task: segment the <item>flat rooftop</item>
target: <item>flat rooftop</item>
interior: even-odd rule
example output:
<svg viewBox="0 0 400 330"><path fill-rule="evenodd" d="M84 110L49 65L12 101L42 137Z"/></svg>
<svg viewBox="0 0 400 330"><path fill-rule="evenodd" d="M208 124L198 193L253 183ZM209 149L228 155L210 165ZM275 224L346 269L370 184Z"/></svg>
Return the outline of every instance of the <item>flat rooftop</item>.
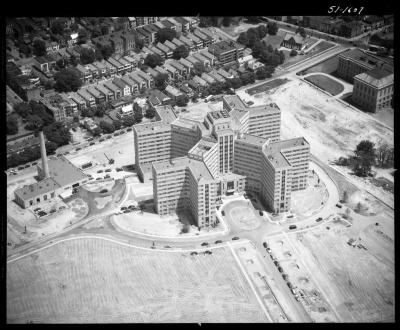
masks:
<svg viewBox="0 0 400 330"><path fill-rule="evenodd" d="M59 186L63 187L84 179L87 177L81 170L71 163L68 159L63 156L58 157L52 157L48 159L49 172L50 176ZM38 167L41 168L42 164L38 162Z"/></svg>
<svg viewBox="0 0 400 330"><path fill-rule="evenodd" d="M240 134L237 139L238 141L242 141L247 143L252 144L256 146L262 147L267 140L268 139L264 138L254 135L248 134Z"/></svg>
<svg viewBox="0 0 400 330"><path fill-rule="evenodd" d="M55 182L52 178L45 178L45 179L39 182L24 186L15 190L15 194L19 196L22 200L28 200L34 198L39 195L48 193L60 188L60 185Z"/></svg>
<svg viewBox="0 0 400 330"><path fill-rule="evenodd" d="M134 126L134 130L138 133L149 132L153 131L166 129L170 129L170 124L177 118L171 106L167 105L169 106L159 106L155 107L155 109L157 113L160 118L160 120L155 122L136 125Z"/></svg>
<svg viewBox="0 0 400 330"><path fill-rule="evenodd" d="M213 141L207 140L202 138L196 145L192 147L192 149L187 153L202 157L207 152L213 147L214 147L217 142L216 141L212 142Z"/></svg>
<svg viewBox="0 0 400 330"><path fill-rule="evenodd" d="M309 146L309 144L304 137L300 137L292 139L279 141L270 143L263 148L263 152L264 154L275 168L279 168L286 167L291 165L286 158L282 153L284 150L305 145Z"/></svg>
<svg viewBox="0 0 400 330"><path fill-rule="evenodd" d="M179 169L188 168L197 181L200 181L201 179L212 180L213 177L205 164L201 161L200 161L186 157L180 157L172 159L164 161L153 162L153 166L156 172L162 172L171 169Z"/></svg>
<svg viewBox="0 0 400 330"><path fill-rule="evenodd" d="M341 57L347 59L351 59L355 61L363 63L365 65L369 66L371 69L375 68L379 68L389 70L387 71L393 72L393 65L392 61L388 60L366 53L361 50L356 48L357 49L352 49L349 51L339 55L339 57Z"/></svg>

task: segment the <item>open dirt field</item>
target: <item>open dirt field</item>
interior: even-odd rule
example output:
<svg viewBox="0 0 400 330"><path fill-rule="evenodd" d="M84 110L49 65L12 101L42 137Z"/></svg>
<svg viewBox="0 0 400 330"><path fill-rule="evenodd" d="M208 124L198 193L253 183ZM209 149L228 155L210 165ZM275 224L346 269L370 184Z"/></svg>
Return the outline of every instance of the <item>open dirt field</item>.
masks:
<svg viewBox="0 0 400 330"><path fill-rule="evenodd" d="M275 239L271 246L272 251L278 255L281 254L282 266L298 289L302 290L306 297L312 296L313 290L319 291L317 295L325 300L342 322L361 322L394 321L394 265L393 232L385 215L370 217L366 217L351 213L353 226L348 227L348 221L335 220L303 233L286 235ZM348 244L350 238L355 241L354 247ZM379 226L374 224L379 218ZM310 282L314 288L310 291ZM300 271L296 265L300 266Z"/></svg>
<svg viewBox="0 0 400 330"><path fill-rule="evenodd" d="M324 162L335 161L338 157L352 154L356 146L361 140L368 139L374 142L382 140L393 146L393 132L368 115L352 109L339 102L301 81L291 81L277 88L273 94L262 97L260 93L258 98L241 91L237 93L247 101L251 100L258 103L275 101L281 110L281 138L286 139L304 136L310 144L311 152Z"/></svg>
<svg viewBox="0 0 400 330"><path fill-rule="evenodd" d="M104 322L111 323L132 322L268 322L229 249L225 248L213 249L211 255L200 254L196 256L178 253L147 251L99 239L78 239L60 243L42 251L10 263L7 267L7 323L24 323L31 321L38 323L91 323Z"/></svg>

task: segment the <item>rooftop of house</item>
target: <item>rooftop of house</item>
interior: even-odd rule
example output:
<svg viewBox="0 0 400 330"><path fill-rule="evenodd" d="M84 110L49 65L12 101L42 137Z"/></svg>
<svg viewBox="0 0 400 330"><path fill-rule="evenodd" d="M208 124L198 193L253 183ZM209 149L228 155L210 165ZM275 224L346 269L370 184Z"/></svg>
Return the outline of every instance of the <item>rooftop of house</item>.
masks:
<svg viewBox="0 0 400 330"><path fill-rule="evenodd" d="M174 96L178 96L182 95L182 92L181 92L176 88L170 85L167 85L165 89L165 91L169 93Z"/></svg>
<svg viewBox="0 0 400 330"><path fill-rule="evenodd" d="M58 157L49 157L48 162L49 172L50 176L59 186L63 187L82 180L87 177L80 169L72 164L68 159L63 156ZM41 168L42 164L38 162L38 167Z"/></svg>
<svg viewBox="0 0 400 330"><path fill-rule="evenodd" d="M392 72L385 70L377 68L366 72L362 73L355 76L354 78L363 82L371 85L377 88L380 88L394 83L394 75Z"/></svg>
<svg viewBox="0 0 400 330"><path fill-rule="evenodd" d="M216 57L206 50L202 50L200 53L200 54L209 59L215 60L216 58Z"/></svg>
<svg viewBox="0 0 400 330"><path fill-rule="evenodd" d="M153 167L156 172L164 172L173 169L186 169L188 168L191 173L198 182L203 179L206 180L213 180L213 177L206 165L201 161L197 160L187 157L178 157L180 158L175 158L168 160L156 162L153 163Z"/></svg>
<svg viewBox="0 0 400 330"><path fill-rule="evenodd" d="M193 53L192 56L197 59L198 59L203 62L210 61L209 59L200 53Z"/></svg>
<svg viewBox="0 0 400 330"><path fill-rule="evenodd" d="M180 70L186 70L186 69L179 61L175 60L174 60L169 63L169 64L174 67Z"/></svg>
<svg viewBox="0 0 400 330"><path fill-rule="evenodd" d="M339 55L339 58L347 59L348 60L350 59L360 63L362 63L371 69L376 68L380 68L388 70L392 72L393 72L393 63L389 60L383 59L364 52L357 48L356 49L352 49L347 52L343 53Z"/></svg>
<svg viewBox="0 0 400 330"><path fill-rule="evenodd" d="M60 185L55 182L52 178L45 178L45 179L35 183L28 185L26 185L21 188L19 188L15 190L15 194L23 200L28 200L34 198L39 195L48 193L60 188Z"/></svg>
<svg viewBox="0 0 400 330"><path fill-rule="evenodd" d="M192 33L188 33L186 37L189 39L190 39L197 43L201 43L202 41L201 39L196 36Z"/></svg>
<svg viewBox="0 0 400 330"><path fill-rule="evenodd" d="M179 59L180 63L189 67L193 67L193 63L192 63L184 58L180 58L182 59Z"/></svg>
<svg viewBox="0 0 400 330"><path fill-rule="evenodd" d="M176 45L179 46L185 45L185 43L184 43L180 40L176 38L174 38L171 42Z"/></svg>

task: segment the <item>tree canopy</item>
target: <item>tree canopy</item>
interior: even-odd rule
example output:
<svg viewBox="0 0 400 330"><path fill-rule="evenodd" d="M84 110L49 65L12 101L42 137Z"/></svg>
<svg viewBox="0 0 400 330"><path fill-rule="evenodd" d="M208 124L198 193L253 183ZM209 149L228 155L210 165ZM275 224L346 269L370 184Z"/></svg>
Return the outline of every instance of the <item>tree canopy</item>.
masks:
<svg viewBox="0 0 400 330"><path fill-rule="evenodd" d="M144 64L150 66L148 67L154 68L163 64L164 62L164 60L160 55L156 54L148 54L144 61Z"/></svg>
<svg viewBox="0 0 400 330"><path fill-rule="evenodd" d="M163 28L165 29L160 29L156 34L156 38L158 42L164 43L167 40L172 41L177 35L176 31L175 31L170 28Z"/></svg>
<svg viewBox="0 0 400 330"><path fill-rule="evenodd" d="M82 84L78 73L76 69L70 68L65 68L56 73L54 77L56 82L54 86L55 90L59 92L64 92L77 91Z"/></svg>
<svg viewBox="0 0 400 330"><path fill-rule="evenodd" d="M181 45L176 48L173 53L173 58L179 60L181 58L186 58L189 54L189 50L185 45Z"/></svg>
<svg viewBox="0 0 400 330"><path fill-rule="evenodd" d="M35 39L33 43L33 51L34 55L38 56L42 56L46 54L46 44L44 40L40 39Z"/></svg>
<svg viewBox="0 0 400 330"><path fill-rule="evenodd" d="M82 48L81 50L80 59L83 65L84 64L89 64L94 62L96 58L95 52L91 49L87 48Z"/></svg>

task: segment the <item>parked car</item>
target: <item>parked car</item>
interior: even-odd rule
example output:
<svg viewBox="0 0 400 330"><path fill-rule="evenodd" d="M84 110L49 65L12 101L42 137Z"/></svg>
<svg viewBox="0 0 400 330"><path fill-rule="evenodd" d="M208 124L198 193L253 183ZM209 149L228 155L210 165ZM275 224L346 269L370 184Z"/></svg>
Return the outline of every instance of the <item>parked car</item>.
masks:
<svg viewBox="0 0 400 330"><path fill-rule="evenodd" d="M291 214L292 215L288 215L287 218L291 218L295 217Z"/></svg>
<svg viewBox="0 0 400 330"><path fill-rule="evenodd" d="M172 248L168 245L167 245L165 246L163 247L165 248Z"/></svg>
<svg viewBox="0 0 400 330"><path fill-rule="evenodd" d="M25 167L22 166L18 167L18 170L23 170L24 168Z"/></svg>
<svg viewBox="0 0 400 330"><path fill-rule="evenodd" d="M239 237L233 237L232 240L239 240Z"/></svg>
<svg viewBox="0 0 400 330"><path fill-rule="evenodd" d="M37 165L37 162L33 162L32 165L32 166Z"/></svg>
<svg viewBox="0 0 400 330"><path fill-rule="evenodd" d="M215 244L219 244L222 243L222 240L219 240L215 241Z"/></svg>
<svg viewBox="0 0 400 330"><path fill-rule="evenodd" d="M99 177L95 180L101 180L103 178Z"/></svg>
<svg viewBox="0 0 400 330"><path fill-rule="evenodd" d="M92 138L88 138L87 141L90 141L88 142L95 140Z"/></svg>
<svg viewBox="0 0 400 330"><path fill-rule="evenodd" d="M127 132L132 131L132 128L128 128L127 131Z"/></svg>
<svg viewBox="0 0 400 330"><path fill-rule="evenodd" d="M316 219L316 222L320 222L322 219L322 217L320 217Z"/></svg>
<svg viewBox="0 0 400 330"><path fill-rule="evenodd" d="M92 142L89 144L90 146L95 145L95 142Z"/></svg>
<svg viewBox="0 0 400 330"><path fill-rule="evenodd" d="M290 225L289 228L290 230L295 229L298 227L295 225Z"/></svg>
<svg viewBox="0 0 400 330"><path fill-rule="evenodd" d="M268 245L265 241L263 244L264 248L267 248L268 246Z"/></svg>
<svg viewBox="0 0 400 330"><path fill-rule="evenodd" d="M106 179L110 178L110 175L108 174L103 177Z"/></svg>
<svg viewBox="0 0 400 330"><path fill-rule="evenodd" d="M212 252L208 250L204 252L206 253L204 254L212 254Z"/></svg>
<svg viewBox="0 0 400 330"><path fill-rule="evenodd" d="M74 150L78 151L82 149L82 148L79 147Z"/></svg>
<svg viewBox="0 0 400 330"><path fill-rule="evenodd" d="M197 255L198 253L194 251L194 252L189 253L192 255Z"/></svg>
<svg viewBox="0 0 400 330"><path fill-rule="evenodd" d="M129 213L131 211L129 210L126 210L122 212L126 213Z"/></svg>
<svg viewBox="0 0 400 330"><path fill-rule="evenodd" d="M66 153L65 151L63 155L67 155L71 153L68 151L66 151Z"/></svg>
<svg viewBox="0 0 400 330"><path fill-rule="evenodd" d="M221 212L222 216L225 216L225 213L223 209Z"/></svg>
<svg viewBox="0 0 400 330"><path fill-rule="evenodd" d="M101 142L106 141L104 140L106 139L102 138L98 141Z"/></svg>
<svg viewBox="0 0 400 330"><path fill-rule="evenodd" d="M111 139L112 138L111 134L110 136L107 136L106 139Z"/></svg>
<svg viewBox="0 0 400 330"><path fill-rule="evenodd" d="M106 169L105 172L111 172L113 170L109 169Z"/></svg>
<svg viewBox="0 0 400 330"><path fill-rule="evenodd" d="M120 208L122 211L127 210L125 209L129 208L124 206Z"/></svg>
<svg viewBox="0 0 400 330"><path fill-rule="evenodd" d="M34 212L36 212L42 209L39 207L37 208L36 209L35 207Z"/></svg>
<svg viewBox="0 0 400 330"><path fill-rule="evenodd" d="M128 206L129 209L133 209L137 208L133 205Z"/></svg>
<svg viewBox="0 0 400 330"><path fill-rule="evenodd" d="M342 208L342 205L338 203L337 202L336 207L341 208Z"/></svg>
<svg viewBox="0 0 400 330"><path fill-rule="evenodd" d="M28 164L23 167L26 168L27 168L31 166L32 165Z"/></svg>
<svg viewBox="0 0 400 330"><path fill-rule="evenodd" d="M262 216L263 216L263 211L259 211L259 215Z"/></svg>
<svg viewBox="0 0 400 330"><path fill-rule="evenodd" d="M99 192L101 193L105 193L109 191L107 189L103 189Z"/></svg>
<svg viewBox="0 0 400 330"><path fill-rule="evenodd" d="M51 214L57 211L55 209L51 209L50 212Z"/></svg>
<svg viewBox="0 0 400 330"><path fill-rule="evenodd" d="M123 169L121 168L116 168L117 173L118 172L123 171Z"/></svg>
<svg viewBox="0 0 400 330"><path fill-rule="evenodd" d="M209 244L206 242L204 242L200 245L204 246L208 246Z"/></svg>

